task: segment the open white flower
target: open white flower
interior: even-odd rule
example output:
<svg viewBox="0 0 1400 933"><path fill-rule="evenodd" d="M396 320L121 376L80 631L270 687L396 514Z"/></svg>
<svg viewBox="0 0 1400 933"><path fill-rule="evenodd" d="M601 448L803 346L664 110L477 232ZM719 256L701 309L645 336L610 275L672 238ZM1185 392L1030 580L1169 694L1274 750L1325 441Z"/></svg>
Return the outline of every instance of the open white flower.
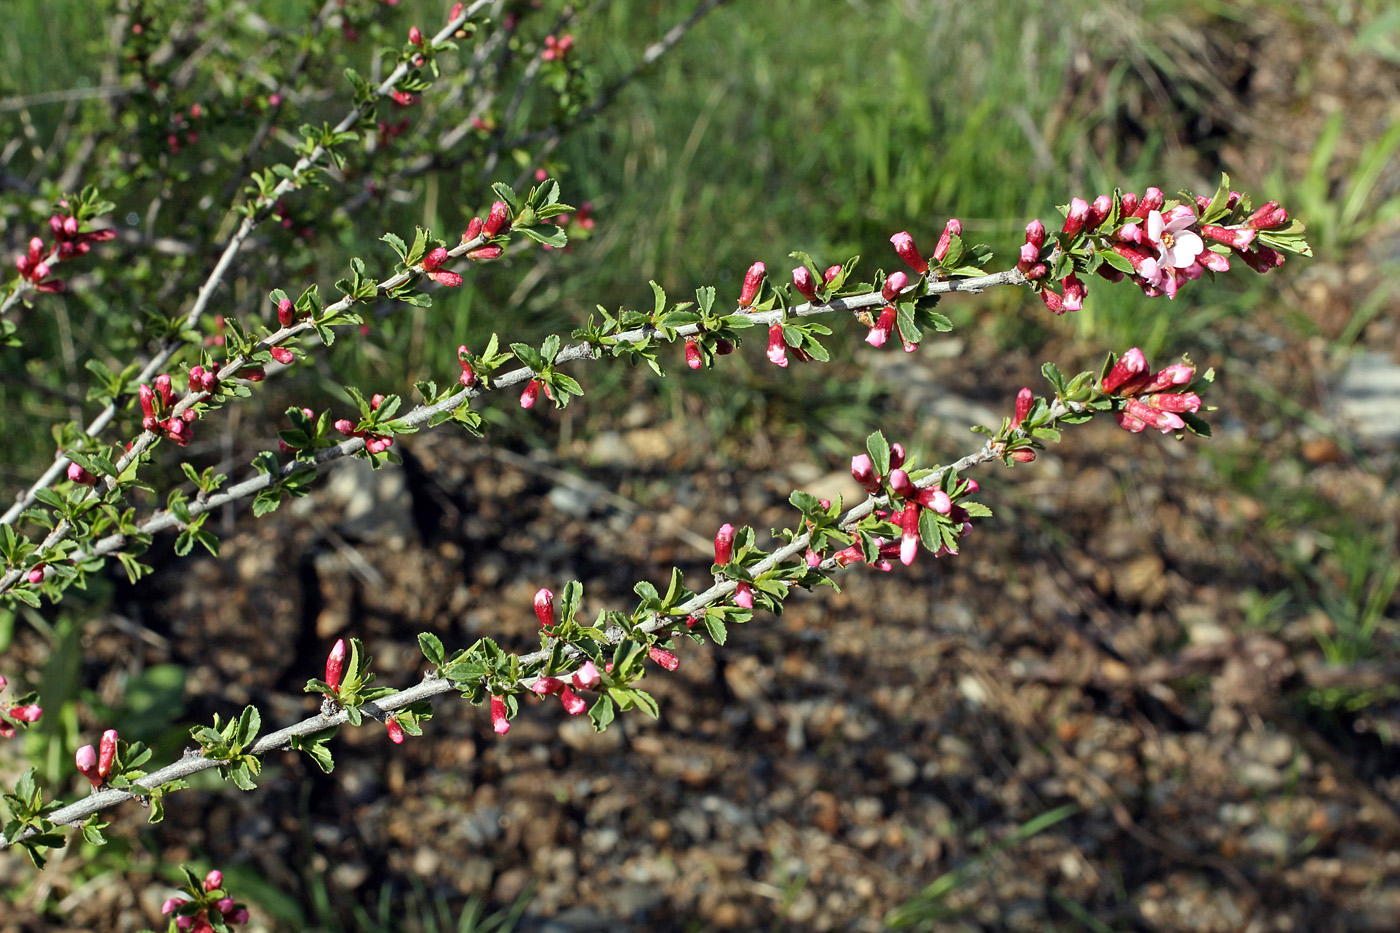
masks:
<svg viewBox="0 0 1400 933"><path fill-rule="evenodd" d="M1196 221L1194 216L1189 209L1183 211L1173 211L1173 218L1167 221L1159 211L1150 211L1147 220L1147 237L1158 250L1158 263L1160 267L1185 268L1193 264L1204 248L1204 243L1199 235L1186 229Z"/></svg>

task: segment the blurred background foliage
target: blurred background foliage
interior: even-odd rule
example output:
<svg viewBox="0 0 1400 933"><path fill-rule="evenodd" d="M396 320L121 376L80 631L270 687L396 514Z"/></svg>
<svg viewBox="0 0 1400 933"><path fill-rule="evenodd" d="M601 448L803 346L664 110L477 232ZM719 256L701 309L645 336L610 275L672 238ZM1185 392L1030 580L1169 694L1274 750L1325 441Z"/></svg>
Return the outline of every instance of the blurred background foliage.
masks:
<svg viewBox="0 0 1400 933"><path fill-rule="evenodd" d="M500 145L548 126L560 115L559 85L535 81L506 120L513 84L552 27L575 34L577 63L563 112L603 91L694 4L616 0L584 3L560 26L558 4L502 3L522 20L501 98L483 102L461 84L457 53L441 56L446 77L412 109L381 108L380 120L410 122L402 136L357 144L345 172L286 200L286 224L266 223L219 297L221 315L268 318L267 290L331 284L357 255L382 276L393 256L378 236L423 225L451 243L490 200L490 181L526 182L539 166L561 179L565 201L591 204L596 226L564 251L513 250L505 261L467 270L463 288L435 291L432 309L381 308L365 339L341 339L200 430L190 453L231 473L271 445L287 404L349 411L342 384L404 394L415 379L454 380L459 342L479 348L491 333L529 342L577 327L594 308L649 304L651 278L679 297L706 283L731 297L754 259L785 280L789 250L807 250L824 266L861 253L864 271L897 265L887 237L907 228L926 249L951 215L1009 266L1026 220L1055 218L1055 205L1119 188L1211 191L1222 171L1259 200L1275 198L1308 223L1316 261L1291 260L1279 278L1237 270L1215 287L1188 287L1174 303L1096 282L1081 313L1055 321L1028 292L1009 290L944 305L959 326L949 352L975 355L994 379L960 391L1000 411L1039 356L1072 369L1137 344L1156 360L1188 350L1203 362L1240 361L1240 376L1223 381L1223 435L1206 453L1219 485L1262 503L1291 579L1247 594L1246 616L1271 631L1320 613L1334 623L1319 644L1333 662L1395 658L1396 533L1382 513L1343 512L1301 479L1310 467L1301 446L1254 454L1254 443L1302 431L1361 457L1318 399L1252 367L1287 346L1337 368L1355 348L1393 350L1400 211L1400 127L1394 95L1400 16L1383 0L1213 0L940 2L824 0L724 4L602 111L552 145ZM322 5L306 2L101 3L10 3L0 45L0 232L9 256L46 228L51 202L63 191L94 183L116 204L114 259L101 254L61 267L71 293L42 297L20 315L24 347L0 350L0 490L16 492L52 457L51 424L83 416L87 358L116 365L142 348L146 314L179 314L211 262L202 246L227 236L233 172L275 89L287 100L253 168L289 158L287 130L343 115L348 97L342 69L378 74L376 48L399 45L411 24L434 32L448 3L349 1L356 37L332 27L307 40L305 26ZM644 406L650 419L683 421L712 467L744 469L759 437L799 438L831 469L874 427L927 444L939 444L864 350L858 328L836 326L836 364L777 372L750 348L713 372L689 373L677 352L667 382L614 365L582 373L588 397L561 417L519 412L511 399L487 400L494 445L560 449ZM110 595L101 585L62 608L0 618L0 650L9 648L18 621L44 634L55 650L42 676L49 715L25 743L29 757L50 779L65 771L77 740L77 705L106 706L84 690L76 659L82 617ZM183 675L178 667L147 670L112 714L176 748ZM450 152L436 148L464 120L463 98L502 132L464 132ZM198 141L169 146L174 113L204 108ZM1385 690L1310 696L1326 709L1393 699ZM1362 459L1381 478L1395 474L1394 448ZM115 43L154 51L142 64L113 58ZM308 64L288 88L282 82L302 51ZM1290 535L1306 525L1311 549Z"/></svg>

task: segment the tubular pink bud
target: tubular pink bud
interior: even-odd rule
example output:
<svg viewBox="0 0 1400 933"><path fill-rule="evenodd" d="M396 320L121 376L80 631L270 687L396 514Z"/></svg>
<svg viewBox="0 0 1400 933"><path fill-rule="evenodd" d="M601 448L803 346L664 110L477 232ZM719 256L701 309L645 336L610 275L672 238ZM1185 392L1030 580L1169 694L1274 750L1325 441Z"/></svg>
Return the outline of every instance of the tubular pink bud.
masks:
<svg viewBox="0 0 1400 933"><path fill-rule="evenodd" d="M882 296L885 301L893 301L908 286L908 277L903 271L896 271L887 278L882 289Z"/></svg>
<svg viewBox="0 0 1400 933"><path fill-rule="evenodd" d="M805 266L800 266L792 269L792 277L794 286L800 294L810 302L815 302L817 299L816 286L810 270Z"/></svg>
<svg viewBox="0 0 1400 933"><path fill-rule="evenodd" d="M223 881L223 873L219 870L215 869L208 872L204 880L204 889L206 893L214 891L222 887Z"/></svg>
<svg viewBox="0 0 1400 933"><path fill-rule="evenodd" d="M92 745L85 745L77 750L75 760L78 771L89 781L93 788L100 787L104 781L98 772L97 753Z"/></svg>
<svg viewBox="0 0 1400 933"><path fill-rule="evenodd" d="M1032 246L1038 251L1044 244L1047 236L1046 229L1043 224L1039 219L1035 219L1028 223L1025 229L1025 237L1026 243Z"/></svg>
<svg viewBox="0 0 1400 933"><path fill-rule="evenodd" d="M163 374L156 377L154 381L154 387L156 392L160 398L162 407L168 407L171 403L173 396L172 385L172 381L169 375Z"/></svg>
<svg viewBox="0 0 1400 933"><path fill-rule="evenodd" d="M1092 232L1100 226L1110 213L1112 206L1112 198L1108 195L1100 195L1090 205L1085 224L1086 229Z"/></svg>
<svg viewBox="0 0 1400 933"><path fill-rule="evenodd" d="M269 352L275 362L284 365L289 365L295 361L295 354L288 348L279 346L270 348Z"/></svg>
<svg viewBox="0 0 1400 933"><path fill-rule="evenodd" d="M1020 427L1030 412L1034 401L1034 397L1030 389L1026 387L1021 389L1016 398L1014 414L1010 427L1014 429Z"/></svg>
<svg viewBox="0 0 1400 933"><path fill-rule="evenodd" d="M736 588L734 596L734 604L738 607L751 610L754 605L753 593L751 584L747 582L739 582Z"/></svg>
<svg viewBox="0 0 1400 933"><path fill-rule="evenodd" d="M1125 411L1151 427L1158 429L1164 434L1185 428L1185 423L1177 414L1152 407L1135 398L1128 400Z"/></svg>
<svg viewBox="0 0 1400 933"><path fill-rule="evenodd" d="M928 272L929 265L919 252L911 235L907 232L901 232L892 236L890 240L901 259L913 269L916 273L923 274Z"/></svg>
<svg viewBox="0 0 1400 933"><path fill-rule="evenodd" d="M575 688L582 689L595 689L601 681L601 674L592 660L587 660L572 677L572 683Z"/></svg>
<svg viewBox="0 0 1400 933"><path fill-rule="evenodd" d="M942 489L937 487L920 489L917 498L919 504L939 514L947 515L952 512L953 504L950 495Z"/></svg>
<svg viewBox="0 0 1400 933"><path fill-rule="evenodd" d="M842 270L842 266L838 264L828 267L823 273L823 279L825 284L831 284L837 276L839 276Z"/></svg>
<svg viewBox="0 0 1400 933"><path fill-rule="evenodd" d="M30 570L27 576L28 582L34 585L42 584L45 578L45 574L44 565L41 564Z"/></svg>
<svg viewBox="0 0 1400 933"><path fill-rule="evenodd" d="M535 595L533 603L535 613L542 628L549 628L555 625L554 595L548 588L541 588Z"/></svg>
<svg viewBox="0 0 1400 933"><path fill-rule="evenodd" d="M1268 229L1282 225L1287 219L1287 212L1275 201L1271 200L1253 212L1245 221L1246 226L1255 230Z"/></svg>
<svg viewBox="0 0 1400 933"><path fill-rule="evenodd" d="M918 504L911 500L906 504L903 512L901 524L902 534L900 550L900 561L906 566L912 565L916 555L919 541L918 522Z"/></svg>
<svg viewBox="0 0 1400 933"><path fill-rule="evenodd" d="M215 902L215 908L228 919L228 915L234 911L235 903L232 897L224 897Z"/></svg>
<svg viewBox="0 0 1400 933"><path fill-rule="evenodd" d="M1230 262L1228 257L1222 254L1209 250L1205 250L1198 256L1197 261L1205 268L1217 272L1228 272L1230 267Z"/></svg>
<svg viewBox="0 0 1400 933"><path fill-rule="evenodd" d="M1195 377L1195 368L1189 364L1179 363L1168 366L1154 374L1146 384L1138 391L1143 394L1157 392L1177 386L1189 384Z"/></svg>
<svg viewBox="0 0 1400 933"><path fill-rule="evenodd" d="M1148 366L1144 353L1138 348L1132 348L1120 357L1103 381L1103 391L1110 394L1115 392L1126 383L1148 372Z"/></svg>
<svg viewBox="0 0 1400 933"><path fill-rule="evenodd" d="M481 233L483 226L483 222L481 216L474 216L469 222L468 226L462 237L463 242L468 242L477 238Z"/></svg>
<svg viewBox="0 0 1400 933"><path fill-rule="evenodd" d="M162 904L161 912L164 916L172 913L188 902L185 898L171 897Z"/></svg>
<svg viewBox="0 0 1400 933"><path fill-rule="evenodd" d="M520 406L524 409L529 409L533 407L537 400L541 384L538 379L531 379L520 396Z"/></svg>
<svg viewBox="0 0 1400 933"><path fill-rule="evenodd" d="M264 367L260 365L257 365L244 368L240 376L248 382L258 383L262 382L266 377L266 373Z"/></svg>
<svg viewBox="0 0 1400 933"><path fill-rule="evenodd" d="M1081 310L1087 289L1075 273L1071 273L1062 280L1062 284L1064 296L1063 306L1064 310L1069 312Z"/></svg>
<svg viewBox="0 0 1400 933"><path fill-rule="evenodd" d="M420 264L425 271L432 271L438 269L448 258L448 252L445 247L438 247L428 252L422 259Z"/></svg>
<svg viewBox="0 0 1400 933"><path fill-rule="evenodd" d="M511 725L507 713L504 696L491 696L490 709L494 733L503 735L509 732Z"/></svg>
<svg viewBox="0 0 1400 933"><path fill-rule="evenodd" d="M67 475L68 479L85 486L93 486L96 482L96 478L84 468L76 463L70 463L67 469Z"/></svg>
<svg viewBox="0 0 1400 933"><path fill-rule="evenodd" d="M107 730L103 733L99 746L99 755L97 765L97 771L100 777L105 780L110 774L114 763L117 750L118 734L117 730Z"/></svg>
<svg viewBox="0 0 1400 933"><path fill-rule="evenodd" d="M693 337L687 337L685 343L685 357L687 366L693 370L697 370L701 368L703 361L698 341Z"/></svg>
<svg viewBox="0 0 1400 933"><path fill-rule="evenodd" d="M459 381L464 387L470 387L476 383L477 379L473 368L467 358L470 353L469 348L465 345L460 345L457 351L458 358L462 371Z"/></svg>
<svg viewBox="0 0 1400 933"><path fill-rule="evenodd" d="M586 711L587 705L585 700L574 693L570 687L565 686L560 689L559 695L563 706L566 712L570 715L581 715Z"/></svg>
<svg viewBox="0 0 1400 933"><path fill-rule="evenodd" d="M1146 219L1149 213L1155 210L1159 212L1165 201L1164 193L1158 188L1149 186L1130 215L1140 219Z"/></svg>
<svg viewBox="0 0 1400 933"><path fill-rule="evenodd" d="M551 676L546 676L538 679L531 689L535 693L540 696L545 696L560 692L565 687L565 683L561 679Z"/></svg>
<svg viewBox="0 0 1400 933"><path fill-rule="evenodd" d="M866 338L866 342L875 347L881 347L886 342L892 331L896 321L897 311L894 306L886 306L882 311L876 323L871 329Z"/></svg>
<svg viewBox="0 0 1400 933"><path fill-rule="evenodd" d="M1072 236L1077 234L1082 230L1089 215L1089 204L1081 198L1076 197L1072 199L1069 210L1061 231Z"/></svg>
<svg viewBox="0 0 1400 933"><path fill-rule="evenodd" d="M21 722L32 723L39 721L43 714L43 710L40 706L32 704L13 706L9 711L9 715L13 718Z"/></svg>
<svg viewBox="0 0 1400 933"><path fill-rule="evenodd" d="M1039 257L1040 247L1028 242L1020 246L1017 267L1020 271L1027 272L1031 267L1037 263Z"/></svg>
<svg viewBox="0 0 1400 933"><path fill-rule="evenodd" d="M150 418L154 416L154 406L155 394L149 385L143 383L138 388L138 398L143 414L146 418Z"/></svg>
<svg viewBox="0 0 1400 933"><path fill-rule="evenodd" d="M355 423L347 419L338 419L334 424L335 429L346 436L359 436L355 429Z"/></svg>
<svg viewBox="0 0 1400 933"><path fill-rule="evenodd" d="M1048 288L1044 288L1039 293L1040 298L1049 310L1058 315L1065 313L1066 309L1063 297L1058 293Z"/></svg>
<svg viewBox="0 0 1400 933"><path fill-rule="evenodd" d="M871 458L865 454L861 454L852 458L851 465L851 473L858 483L869 493L874 494L880 490L880 477L875 471Z"/></svg>
<svg viewBox="0 0 1400 933"><path fill-rule="evenodd" d="M755 263L746 271L738 303L739 308L746 308L750 306L758 295L766 271L764 263L760 261Z"/></svg>
<svg viewBox="0 0 1400 933"><path fill-rule="evenodd" d="M347 653L344 639L338 639L329 654L326 662L324 680L332 690L338 692L342 676Z"/></svg>
<svg viewBox="0 0 1400 933"><path fill-rule="evenodd" d="M1133 192L1125 192L1121 195L1120 206L1120 218L1126 218L1135 215L1135 211L1139 200L1137 194Z"/></svg>
<svg viewBox="0 0 1400 933"><path fill-rule="evenodd" d="M482 225L482 233L488 238L496 237L503 229L508 229L510 218L510 211L508 205L501 201L495 201Z"/></svg>
<svg viewBox="0 0 1400 933"><path fill-rule="evenodd" d="M664 668L669 671L675 671L679 666L679 659L671 652L656 646L654 646L648 649L648 655L653 661Z"/></svg>
<svg viewBox="0 0 1400 933"><path fill-rule="evenodd" d="M408 35L408 40L411 44L420 48L424 47L424 43L422 35L418 27L414 26L410 28Z"/></svg>
<svg viewBox="0 0 1400 933"><path fill-rule="evenodd" d="M386 731L390 740L395 744L402 744L404 740L404 730L396 717L391 717L385 720Z"/></svg>
<svg viewBox="0 0 1400 933"><path fill-rule="evenodd" d="M735 533L735 529L731 524L727 523L720 527L714 539L714 564L725 565L731 562Z"/></svg>
<svg viewBox="0 0 1400 933"><path fill-rule="evenodd" d="M790 364L787 358L787 345L783 336L783 325L776 323L770 326L768 343L766 355L769 361L780 367L785 368Z"/></svg>
<svg viewBox="0 0 1400 933"><path fill-rule="evenodd" d="M1237 251L1237 255L1248 265L1258 273L1263 274L1284 263L1284 257L1282 253L1264 245L1259 245L1250 250Z"/></svg>
<svg viewBox="0 0 1400 933"><path fill-rule="evenodd" d="M962 235L962 227L960 221L956 218L951 218L947 222L936 244L933 255L935 260L941 263L946 257L950 248L952 237Z"/></svg>
<svg viewBox="0 0 1400 933"><path fill-rule="evenodd" d="M1144 397L1144 402L1151 407L1165 411L1177 413L1188 412L1194 413L1200 410L1201 400L1195 393L1158 393Z"/></svg>
<svg viewBox="0 0 1400 933"><path fill-rule="evenodd" d="M1248 247L1253 241L1256 235L1256 230L1248 228L1231 228L1210 224L1201 224L1200 231L1202 236L1229 246L1242 249Z"/></svg>
<svg viewBox="0 0 1400 933"><path fill-rule="evenodd" d="M904 498L912 497L917 493L917 489L906 471L896 468L891 471L889 479L892 491L898 496Z"/></svg>
<svg viewBox="0 0 1400 933"><path fill-rule="evenodd" d="M1030 448L1021 448L1011 452L1011 458L1014 462L1023 463L1028 463L1033 462L1036 458L1036 452Z"/></svg>
<svg viewBox="0 0 1400 933"><path fill-rule="evenodd" d="M292 324L295 319L295 310L293 302L287 298L283 298L278 302L277 311L277 316L279 323L282 327L286 327Z"/></svg>

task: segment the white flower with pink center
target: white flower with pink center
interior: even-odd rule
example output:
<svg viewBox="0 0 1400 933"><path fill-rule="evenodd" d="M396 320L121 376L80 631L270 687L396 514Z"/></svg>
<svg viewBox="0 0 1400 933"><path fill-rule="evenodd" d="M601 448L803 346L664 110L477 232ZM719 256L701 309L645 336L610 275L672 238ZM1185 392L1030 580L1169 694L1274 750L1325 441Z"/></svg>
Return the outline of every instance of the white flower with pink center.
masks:
<svg viewBox="0 0 1400 933"><path fill-rule="evenodd" d="M1152 245L1158 249L1158 268L1170 267L1182 269L1192 265L1204 249L1204 243L1198 234L1187 229L1195 222L1195 218L1189 209L1183 210L1172 209L1169 220L1159 211L1150 211L1147 220L1147 236Z"/></svg>

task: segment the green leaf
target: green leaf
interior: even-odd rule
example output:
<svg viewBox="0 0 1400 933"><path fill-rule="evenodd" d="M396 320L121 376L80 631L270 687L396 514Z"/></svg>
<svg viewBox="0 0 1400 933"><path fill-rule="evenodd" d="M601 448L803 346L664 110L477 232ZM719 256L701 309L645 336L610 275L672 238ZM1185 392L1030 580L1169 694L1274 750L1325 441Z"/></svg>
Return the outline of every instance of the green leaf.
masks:
<svg viewBox="0 0 1400 933"><path fill-rule="evenodd" d="M719 645L724 645L727 638L727 628L722 618L717 614L706 613L703 617L703 620L708 633L713 641Z"/></svg>
<svg viewBox="0 0 1400 933"><path fill-rule="evenodd" d="M428 661L436 667L441 667L445 659L445 650L441 641L436 635L429 633L420 633L418 637L420 648Z"/></svg>
<svg viewBox="0 0 1400 933"><path fill-rule="evenodd" d="M888 476L890 469L890 446L882 432L877 431L868 436L866 443L868 451L876 470L881 477Z"/></svg>

